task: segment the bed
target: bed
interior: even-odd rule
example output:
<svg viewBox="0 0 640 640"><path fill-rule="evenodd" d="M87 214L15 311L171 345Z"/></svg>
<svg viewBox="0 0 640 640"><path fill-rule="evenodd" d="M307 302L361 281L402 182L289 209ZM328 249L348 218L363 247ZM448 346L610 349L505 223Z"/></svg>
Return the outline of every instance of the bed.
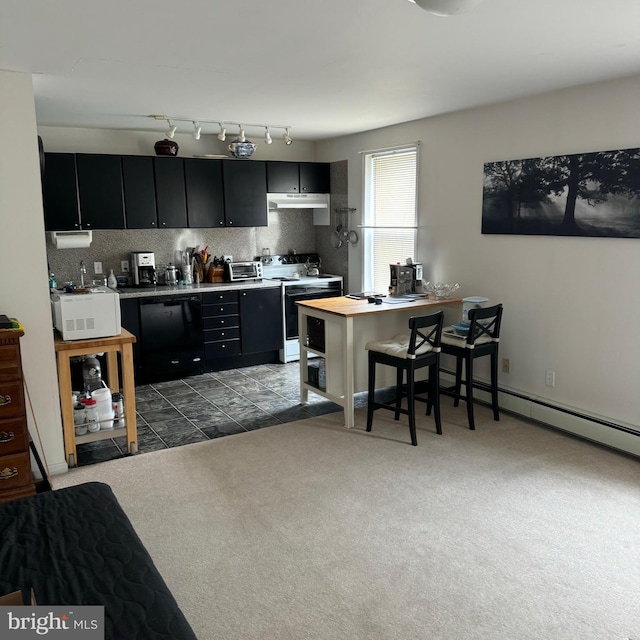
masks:
<svg viewBox="0 0 640 640"><path fill-rule="evenodd" d="M33 588L37 605L105 605L105 639L150 640L189 640L197 638L109 486L102 483L92 482L0 504L0 594Z"/></svg>

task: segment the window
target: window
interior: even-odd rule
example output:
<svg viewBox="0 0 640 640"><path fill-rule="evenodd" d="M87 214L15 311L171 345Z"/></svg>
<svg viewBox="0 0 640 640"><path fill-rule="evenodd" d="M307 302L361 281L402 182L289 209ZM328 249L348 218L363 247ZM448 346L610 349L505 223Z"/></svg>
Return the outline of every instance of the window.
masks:
<svg viewBox="0 0 640 640"><path fill-rule="evenodd" d="M416 260L417 223L417 172L418 146L412 146L380 151L366 152L364 156L365 165L364 212L363 246L364 250L364 289L387 293L390 281L390 272L389 265L404 261L409 257Z"/></svg>

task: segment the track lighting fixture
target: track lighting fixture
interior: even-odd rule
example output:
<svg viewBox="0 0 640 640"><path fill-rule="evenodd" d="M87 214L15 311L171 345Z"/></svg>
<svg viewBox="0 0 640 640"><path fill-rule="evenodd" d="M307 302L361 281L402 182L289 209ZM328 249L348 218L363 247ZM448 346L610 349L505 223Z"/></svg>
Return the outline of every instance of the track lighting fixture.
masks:
<svg viewBox="0 0 640 640"><path fill-rule="evenodd" d="M273 141L271 133L271 129L279 129L284 130L283 139L286 145L291 145L293 141L290 135L291 126L285 125L261 124L253 123L249 124L220 120L208 120L185 117L156 114L153 114L148 117L167 123L168 129L165 134L167 138L173 139L178 129L176 123L191 123L193 127L192 137L196 140L200 140L202 133L208 133L216 135L217 139L223 142L226 140L228 127L238 127L238 142L243 142L247 141L245 130L260 129L264 129L264 140L266 144L270 145ZM206 125L213 125L213 131ZM251 137L251 130L248 135Z"/></svg>

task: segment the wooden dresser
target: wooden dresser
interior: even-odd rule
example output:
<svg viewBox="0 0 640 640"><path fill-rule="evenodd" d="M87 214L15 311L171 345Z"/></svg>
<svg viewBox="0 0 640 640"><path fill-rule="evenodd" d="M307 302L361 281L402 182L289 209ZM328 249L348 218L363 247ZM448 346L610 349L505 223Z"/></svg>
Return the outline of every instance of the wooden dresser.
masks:
<svg viewBox="0 0 640 640"><path fill-rule="evenodd" d="M0 503L35 494L35 486L31 470L29 440L24 397L24 390L19 341L24 332L20 329L1 329L0 334Z"/></svg>

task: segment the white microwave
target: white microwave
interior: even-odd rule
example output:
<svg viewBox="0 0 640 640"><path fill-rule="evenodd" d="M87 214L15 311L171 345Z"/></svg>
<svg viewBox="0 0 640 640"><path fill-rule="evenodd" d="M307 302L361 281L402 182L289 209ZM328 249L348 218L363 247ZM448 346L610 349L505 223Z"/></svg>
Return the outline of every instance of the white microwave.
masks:
<svg viewBox="0 0 640 640"><path fill-rule="evenodd" d="M54 327L62 336L64 340L88 339L114 336L121 334L121 317L119 295L115 291L103 286L92 287L88 293L72 293L56 292L51 294L51 304Z"/></svg>

